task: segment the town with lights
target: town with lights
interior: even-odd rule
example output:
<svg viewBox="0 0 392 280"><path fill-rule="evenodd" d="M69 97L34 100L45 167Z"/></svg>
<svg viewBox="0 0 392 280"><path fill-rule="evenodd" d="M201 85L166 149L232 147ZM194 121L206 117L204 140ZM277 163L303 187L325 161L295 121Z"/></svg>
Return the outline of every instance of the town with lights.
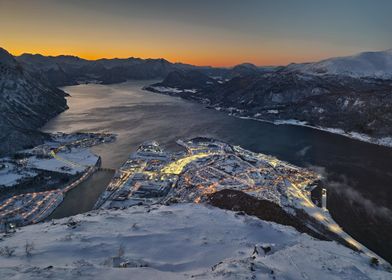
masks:
<svg viewBox="0 0 392 280"><path fill-rule="evenodd" d="M14 228L42 221L50 215L63 201L65 195L92 175L100 167L101 161L100 157L92 153L89 148L96 145L114 141L115 135L103 133L78 133L70 134L58 133L51 135L51 139L42 144L31 149L21 151L10 157L0 158L0 187L1 191L0 202L0 232Z"/></svg>
<svg viewBox="0 0 392 280"><path fill-rule="evenodd" d="M192 202L197 203L211 203L211 198L221 193L230 191L231 198L237 193L244 194L256 201L269 202L282 210L289 219L299 221L293 224L297 229L315 236L335 240L355 250L361 251L366 249L343 231L332 218L326 207L326 191L322 188L318 196L313 194L314 190L320 189L320 175L308 169L300 168L267 155L248 151L238 146L233 146L218 140L201 137L188 140L178 140L177 144L183 147L182 151L172 153L165 151L156 141L149 141L142 144L135 153L132 153L128 159L116 173L114 177L95 205L95 209L122 209L136 205L166 204ZM242 210L240 200L231 210ZM272 217L270 221L281 222ZM274 215L283 215L278 210Z"/></svg>
<svg viewBox="0 0 392 280"><path fill-rule="evenodd" d="M298 230L319 238L337 241L357 251L367 251L364 247L343 231L330 215L326 207L326 191L320 184L321 176L313 171L295 166L264 154L251 152L238 146L234 146L218 140L202 137L198 137L187 140L176 140L182 150L175 152L166 151L155 141L147 141L140 145L136 152L132 153L123 165L116 171L114 176L96 202L93 209L123 209L138 205L145 205L183 203L203 203L250 214L249 203L270 203L265 207L266 215L262 214L259 218L293 226ZM15 158L1 158L2 169L0 173L7 185L1 186L4 192L0 205L0 231L6 231L18 227L43 221L62 203L65 195L84 181L100 168L101 158L90 151L90 147L107 142L112 142L116 137L111 134L78 133L80 134L57 134L52 136L52 140L34 148L20 152ZM32 191L24 186L34 186L38 182L41 186L40 191ZM224 204L219 205L221 197ZM231 206L226 203L234 201Z"/></svg>

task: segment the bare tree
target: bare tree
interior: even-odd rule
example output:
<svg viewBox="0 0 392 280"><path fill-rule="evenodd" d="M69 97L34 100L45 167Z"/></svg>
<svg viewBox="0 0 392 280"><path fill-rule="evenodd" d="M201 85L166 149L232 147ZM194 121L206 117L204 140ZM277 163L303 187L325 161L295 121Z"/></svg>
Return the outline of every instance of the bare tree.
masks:
<svg viewBox="0 0 392 280"><path fill-rule="evenodd" d="M0 248L0 255L8 257L14 256L13 255L15 251L15 247L12 247L6 246L2 248Z"/></svg>
<svg viewBox="0 0 392 280"><path fill-rule="evenodd" d="M32 255L32 251L35 249L34 244L33 242L28 242L26 239L25 250L26 256L30 257Z"/></svg>
<svg viewBox="0 0 392 280"><path fill-rule="evenodd" d="M118 256L119 258L124 256L125 250L125 248L123 244L120 244L117 254L117 258Z"/></svg>

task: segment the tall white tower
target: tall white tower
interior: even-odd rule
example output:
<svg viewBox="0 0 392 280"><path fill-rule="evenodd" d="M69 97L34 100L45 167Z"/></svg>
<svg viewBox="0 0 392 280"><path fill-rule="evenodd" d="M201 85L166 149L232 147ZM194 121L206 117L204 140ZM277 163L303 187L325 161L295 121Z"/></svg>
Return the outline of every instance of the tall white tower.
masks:
<svg viewBox="0 0 392 280"><path fill-rule="evenodd" d="M322 190L322 196L321 200L322 204L321 202L322 206L321 204L323 210L326 211L328 211L327 206L327 191L324 187Z"/></svg>

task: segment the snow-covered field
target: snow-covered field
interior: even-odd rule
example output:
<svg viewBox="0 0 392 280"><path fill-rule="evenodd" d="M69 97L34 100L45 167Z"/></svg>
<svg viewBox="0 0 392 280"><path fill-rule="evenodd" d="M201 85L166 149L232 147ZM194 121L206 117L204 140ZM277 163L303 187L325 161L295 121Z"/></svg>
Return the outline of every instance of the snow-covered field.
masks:
<svg viewBox="0 0 392 280"><path fill-rule="evenodd" d="M13 186L17 184L21 180L25 178L33 177L37 175L36 173L30 170L18 170L18 169L15 164L14 164L10 162L1 162L4 166L0 171L0 185L7 187Z"/></svg>
<svg viewBox="0 0 392 280"><path fill-rule="evenodd" d="M8 163L3 163L7 166L0 170L0 185L7 186L5 187L10 187L17 184L21 179L29 177L33 177L37 174L32 171L25 171L25 170L17 172L16 167L13 163L7 162Z"/></svg>
<svg viewBox="0 0 392 280"><path fill-rule="evenodd" d="M0 248L4 251L5 246L16 249L12 256L0 255L0 279L186 279L190 278L203 279L391 279L392 274L385 271L383 266L371 267L369 258L334 242L319 241L296 231L292 228L260 220L256 218L216 208L193 204L177 204L169 206L139 206L117 211L109 210L101 210L60 220L25 227L0 242ZM30 254L26 254L26 244L34 244Z"/></svg>
<svg viewBox="0 0 392 280"><path fill-rule="evenodd" d="M17 184L20 179L24 178L24 176L20 174L9 172L1 172L0 175L1 181L1 185L8 186L12 186L16 184Z"/></svg>
<svg viewBox="0 0 392 280"><path fill-rule="evenodd" d="M115 135L104 133L99 134L87 133L75 133L71 134L57 133L51 135L53 139L31 149L22 150L15 154L18 159L8 158L0 158L0 186L9 187L17 185L24 179L30 179L38 175L42 171L50 171L74 175L78 173L83 172L90 166L94 166L98 163L99 157L89 150L90 147L107 142L111 142L115 140Z"/></svg>
<svg viewBox="0 0 392 280"><path fill-rule="evenodd" d="M179 93L196 93L197 91L197 89L181 89L169 87L157 86L151 86L152 89L157 91L161 93L170 93L174 94Z"/></svg>
<svg viewBox="0 0 392 280"><path fill-rule="evenodd" d="M58 172L71 174L73 175L77 173L82 172L89 166L94 166L100 157L92 153L89 149L83 148L75 148L68 152L60 152L56 154L56 157L44 159L41 159L34 156L29 158L27 166L30 168L34 168L38 169Z"/></svg>

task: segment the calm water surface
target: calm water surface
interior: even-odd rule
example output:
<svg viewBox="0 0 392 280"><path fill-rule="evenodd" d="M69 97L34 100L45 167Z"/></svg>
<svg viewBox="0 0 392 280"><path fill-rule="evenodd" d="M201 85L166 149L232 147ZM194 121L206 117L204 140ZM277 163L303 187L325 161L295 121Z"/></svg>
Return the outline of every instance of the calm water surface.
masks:
<svg viewBox="0 0 392 280"><path fill-rule="evenodd" d="M117 142L96 146L93 150L102 157L104 167L117 168L125 161L129 154L137 149L138 145L147 140L156 140L168 149L176 147L174 141L180 138L188 138L198 136L214 137L256 152L266 153L300 166L313 168L325 176L328 193L328 207L335 220L351 235L390 261L392 260L392 192L391 188L392 178L392 149L364 143L341 136L308 128L288 125L275 125L252 120L239 119L177 98L146 92L140 89L149 82L144 81L112 85L82 85L67 87L63 89L72 96L67 99L70 109L53 119L44 127L45 131L53 132L58 131L68 132L83 131L116 133L118 137ZM90 210L112 174L97 174L66 197L65 201L54 213L55 217L61 217Z"/></svg>

